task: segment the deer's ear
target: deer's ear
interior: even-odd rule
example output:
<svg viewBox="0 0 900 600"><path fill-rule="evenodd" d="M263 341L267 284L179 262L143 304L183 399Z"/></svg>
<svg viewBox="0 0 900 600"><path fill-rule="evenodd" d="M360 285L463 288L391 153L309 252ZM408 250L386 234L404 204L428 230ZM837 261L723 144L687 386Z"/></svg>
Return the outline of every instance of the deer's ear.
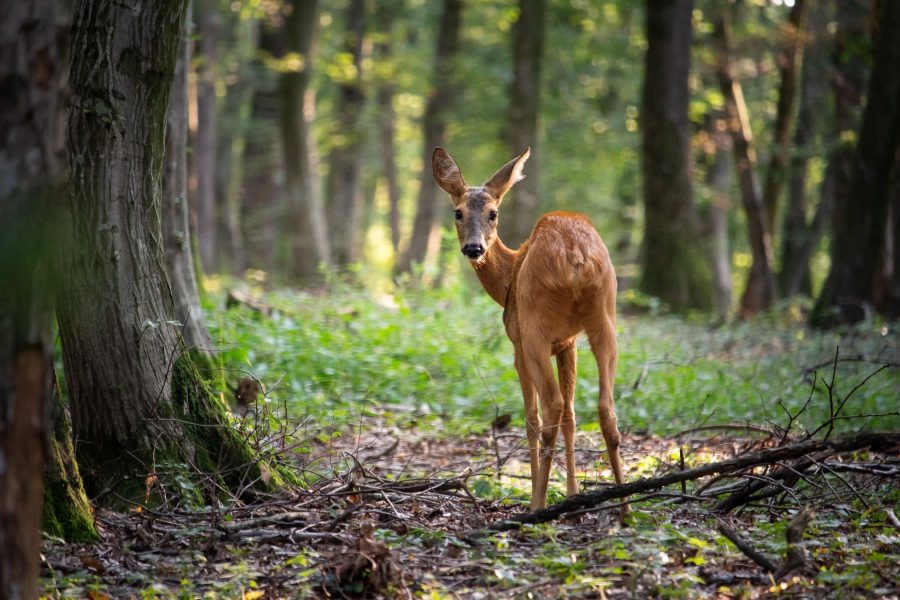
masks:
<svg viewBox="0 0 900 600"><path fill-rule="evenodd" d="M440 187L450 195L453 201L465 194L467 187L460 170L458 166L451 156L442 148L438 147L433 151L432 162L433 174L436 181Z"/></svg>
<svg viewBox="0 0 900 600"><path fill-rule="evenodd" d="M492 196L499 201L515 183L525 178L523 171L525 163L530 156L531 151L530 146L520 155L506 164L497 171L485 185L485 187Z"/></svg>

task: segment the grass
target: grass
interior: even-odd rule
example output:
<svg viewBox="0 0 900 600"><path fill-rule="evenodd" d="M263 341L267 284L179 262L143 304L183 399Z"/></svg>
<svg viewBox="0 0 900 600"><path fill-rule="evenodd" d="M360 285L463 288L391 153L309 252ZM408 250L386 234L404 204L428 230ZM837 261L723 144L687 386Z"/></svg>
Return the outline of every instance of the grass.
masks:
<svg viewBox="0 0 900 600"><path fill-rule="evenodd" d="M322 424L354 420L363 411L389 405L448 418L456 431L481 430L496 414L511 413L520 424L523 419L522 403L510 345L502 325L501 310L476 284L466 281L439 289L403 287L381 294L333 281L327 293L318 295L282 290L265 293L262 299L274 309L267 319L243 307L224 310L209 307L207 320L220 351L222 391L246 374L259 378L267 388L266 401L287 409L289 415ZM783 425L809 401L794 427L814 428L828 418L830 408L849 396L843 411L845 415L882 415L836 421L838 430L898 429L897 401L900 383L898 330L879 322L867 322L853 329L821 332L806 328L799 308L792 304L753 321L713 327L701 320L659 314L621 315L618 326L619 363L615 392L621 430L669 434L704 423L742 422ZM585 339L580 338L576 408L581 428L596 428L597 369ZM836 351L841 359L832 372Z"/></svg>

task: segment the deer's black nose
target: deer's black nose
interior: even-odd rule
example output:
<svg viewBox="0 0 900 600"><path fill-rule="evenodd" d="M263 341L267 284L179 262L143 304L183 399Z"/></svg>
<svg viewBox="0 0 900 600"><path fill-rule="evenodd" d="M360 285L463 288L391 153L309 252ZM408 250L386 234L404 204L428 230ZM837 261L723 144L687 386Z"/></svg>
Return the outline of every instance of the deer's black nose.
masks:
<svg viewBox="0 0 900 600"><path fill-rule="evenodd" d="M479 257L484 254L485 250L484 246L479 243L467 243L462 247L462 251L464 255L471 259L475 259Z"/></svg>

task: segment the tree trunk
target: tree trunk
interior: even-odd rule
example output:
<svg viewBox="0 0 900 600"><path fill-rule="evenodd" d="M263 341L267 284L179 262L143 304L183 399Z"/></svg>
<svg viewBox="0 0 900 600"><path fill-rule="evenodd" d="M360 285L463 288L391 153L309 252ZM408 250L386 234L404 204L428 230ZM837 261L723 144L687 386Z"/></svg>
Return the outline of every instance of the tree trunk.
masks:
<svg viewBox="0 0 900 600"><path fill-rule="evenodd" d="M399 255L400 233L400 215L399 204L401 192L397 176L395 142L395 131L396 115L393 105L395 90L394 78L396 74L393 64L393 24L397 13L401 10L402 0L395 2L380 2L376 14L377 28L381 37L375 45L375 52L380 62L380 75L376 95L379 112L380 141L382 172L387 188L389 207L389 227L391 243L395 258Z"/></svg>
<svg viewBox="0 0 900 600"><path fill-rule="evenodd" d="M329 157L329 169L327 182L329 214L329 227L334 263L337 267L345 267L359 259L361 246L360 232L363 213L363 198L361 186L361 169L363 142L362 111L365 99L362 83L362 76L365 24L365 0L350 0L347 10L343 51L353 57L353 68L340 83L336 109L337 135Z"/></svg>
<svg viewBox="0 0 900 600"><path fill-rule="evenodd" d="M188 115L187 74L190 63L190 49L189 32L187 26L179 46L169 107L166 118L165 159L162 223L166 268L174 299L176 319L182 324L182 334L186 347L205 353L212 352L210 335L203 320L192 251L192 237L187 189L187 121Z"/></svg>
<svg viewBox="0 0 900 600"><path fill-rule="evenodd" d="M715 30L718 59L717 74L724 97L733 144L742 200L746 215L752 258L752 263L745 290L741 300L741 316L748 317L771 306L776 297L775 280L773 270L773 253L771 233L767 226L768 218L756 174L756 159L747 111L740 83L732 77L730 61L730 33L724 10L716 17Z"/></svg>
<svg viewBox="0 0 900 600"><path fill-rule="evenodd" d="M713 279L716 298L716 309L719 319L726 320L731 310L732 298L732 278L728 228L730 208L731 167L728 155L731 149L731 141L726 131L724 117L721 113L710 115L708 133L712 155L707 170L707 180L711 193L711 198L708 215Z"/></svg>
<svg viewBox="0 0 900 600"><path fill-rule="evenodd" d="M676 310L691 308L706 309L712 306L712 278L708 261L704 258L691 179L691 157L688 112L690 63L692 0L648 0L647 5L647 47L642 103L642 166L644 177L645 226L642 253L643 270L641 284L642 290L661 299Z"/></svg>
<svg viewBox="0 0 900 600"><path fill-rule="evenodd" d="M779 72L781 82L776 110L776 117L774 126L773 149L763 193L763 199L768 220L766 225L770 235L774 241L776 230L776 221L781 192L786 175L790 146L790 132L793 119L796 90L796 76L799 66L802 62L805 32L804 22L806 5L804 0L796 0L791 9L787 25L784 31L784 44L779 57Z"/></svg>
<svg viewBox="0 0 900 600"><path fill-rule="evenodd" d="M514 247L518 246L530 235L536 219L539 199L539 172L538 127L542 57L545 22L545 0L519 0L519 15L513 30L513 78L510 94L508 141L510 156L517 156L527 147L532 147L532 155L526 179L518 184L512 192L512 202L507 201L508 211L507 218L501 221L501 230L506 223L507 227L503 233L503 239Z"/></svg>
<svg viewBox="0 0 900 600"><path fill-rule="evenodd" d="M171 293L164 267L160 219L165 122L187 1L143 4L141 10L110 0L81 0L75 5L72 31L71 108L69 115L69 193L64 202L70 250L62 257L58 320L78 458L87 491L106 503L131 500L142 502L149 487L178 489L176 478L193 475L192 469L219 474L220 480L233 488L260 475L260 467L244 443L226 423L223 408L216 402L183 352ZM96 31L108 32L99 41Z"/></svg>
<svg viewBox="0 0 900 600"><path fill-rule="evenodd" d="M44 466L53 377L52 300L56 281L52 252L58 249L59 240L55 204L62 189L64 134L66 23L68 17L55 0L9 3L4 6L0 40L0 218L4 230L0 237L0 424L0 598L37 598Z"/></svg>
<svg viewBox="0 0 900 600"><path fill-rule="evenodd" d="M793 143L794 156L791 160L787 205L782 230L782 243L781 270L778 276L779 289L784 297L790 297L802 292L808 296L812 293L808 259L802 258L818 243L821 232L812 226L816 223L808 224L806 185L809 158L813 151L812 145L821 122L816 114L821 110L822 100L826 95L828 78L827 74L824 37L826 36L827 14L824 6L820 3L814 3L810 8L802 67L798 115ZM817 215L822 211L817 207Z"/></svg>
<svg viewBox="0 0 900 600"><path fill-rule="evenodd" d="M280 78L282 141L284 157L287 227L281 231L287 247L288 273L300 282L314 282L318 277L320 264L330 264L329 233L318 180L318 158L312 133L312 126L315 110L315 92L309 87L313 64L313 53L317 16L317 0L293 0L291 14L286 17L285 26L286 51L298 54L301 60L296 69L283 73Z"/></svg>
<svg viewBox="0 0 900 600"><path fill-rule="evenodd" d="M900 141L900 70L896 69L900 61L900 3L886 2L882 8L873 68L866 95L867 101L853 159L849 195L837 198L831 269L811 317L811 324L827 326L842 323L853 323L865 318L866 307L874 302L873 284L884 254L885 224L888 215L890 176Z"/></svg>
<svg viewBox="0 0 900 600"><path fill-rule="evenodd" d="M197 15L199 43L197 78L197 113L198 121L194 152L196 183L196 213L198 244L203 271L214 272L220 267L217 244L217 212L216 191L218 119L217 109L216 82L218 75L217 63L219 59L219 38L221 26L218 10L218 3L214 0L197 0L195 7Z"/></svg>
<svg viewBox="0 0 900 600"><path fill-rule="evenodd" d="M254 62L258 51L259 23L257 18L232 12L227 15L226 28L228 39L234 39L229 56L231 61L224 67L231 76L225 94L220 121L229 125L219 131L217 198L221 199L220 209L223 221L217 243L222 249L228 272L238 277L242 277L247 266L241 201L244 172L244 156L248 131L250 127L256 81Z"/></svg>
<svg viewBox="0 0 900 600"><path fill-rule="evenodd" d="M440 248L440 216L447 212L441 208L447 206L434 182L431 165L431 158L434 148L444 143L448 113L456 98L454 62L459 48L461 15L464 0L444 0L441 17L433 71L434 76L433 87L429 91L423 122L424 138L422 157L423 168L420 178L416 205L417 209L410 242L395 266L395 272L408 272L413 264L431 261Z"/></svg>

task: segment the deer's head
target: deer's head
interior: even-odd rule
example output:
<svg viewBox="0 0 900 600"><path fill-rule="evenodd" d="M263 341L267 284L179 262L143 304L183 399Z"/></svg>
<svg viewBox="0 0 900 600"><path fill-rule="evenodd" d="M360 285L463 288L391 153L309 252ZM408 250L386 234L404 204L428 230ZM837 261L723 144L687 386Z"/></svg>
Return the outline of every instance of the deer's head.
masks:
<svg viewBox="0 0 900 600"><path fill-rule="evenodd" d="M503 197L514 184L524 178L523 167L530 155L530 148L526 149L523 153L503 166L482 186L468 186L465 181L457 164L449 154L441 148L435 148L432 159L433 174L438 185L448 193L454 209L456 229L461 250L472 262L482 258L497 238L497 229L499 209Z"/></svg>

